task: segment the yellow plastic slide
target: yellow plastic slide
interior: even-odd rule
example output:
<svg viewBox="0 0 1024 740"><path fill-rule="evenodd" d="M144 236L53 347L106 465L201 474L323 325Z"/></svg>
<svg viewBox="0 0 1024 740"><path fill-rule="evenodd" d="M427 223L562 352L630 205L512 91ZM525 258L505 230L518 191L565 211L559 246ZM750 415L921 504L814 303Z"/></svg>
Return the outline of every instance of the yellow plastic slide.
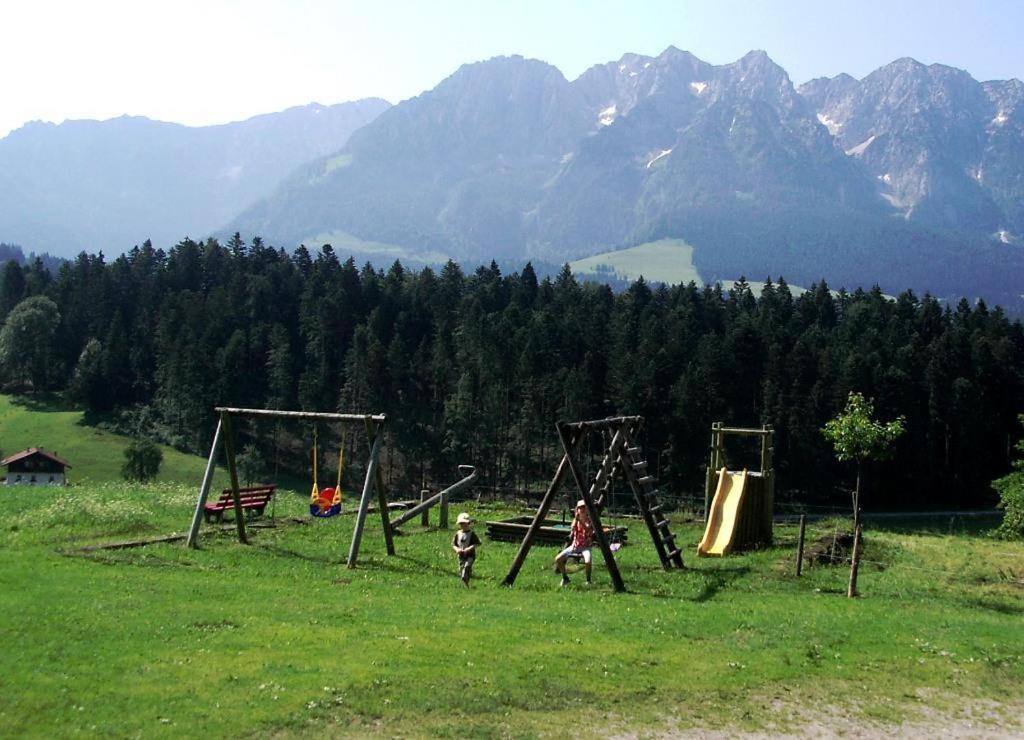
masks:
<svg viewBox="0 0 1024 740"><path fill-rule="evenodd" d="M719 481L707 522L705 534L698 547L698 554L702 556L713 555L723 556L729 554L733 545L738 514L741 508L747 487L748 470L730 473L725 467L719 471Z"/></svg>

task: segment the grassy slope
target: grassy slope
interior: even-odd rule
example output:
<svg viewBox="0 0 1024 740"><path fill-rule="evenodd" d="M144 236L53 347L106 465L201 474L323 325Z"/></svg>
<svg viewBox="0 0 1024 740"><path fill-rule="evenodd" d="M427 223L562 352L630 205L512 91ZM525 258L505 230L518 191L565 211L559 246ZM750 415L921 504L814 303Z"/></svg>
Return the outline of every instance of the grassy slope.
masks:
<svg viewBox="0 0 1024 740"><path fill-rule="evenodd" d="M89 554L68 552L71 544L184 529L195 490L182 486L151 487L141 497L136 488L110 484L45 492L13 488L0 497L0 672L8 689L0 693L0 734L7 736L141 736L360 734L471 736L593 735L624 731L703 727L780 729L790 726L791 714L834 706L866 721L893 722L937 704L952 712L978 698L1020 698L1024 689L1024 594L998 573L1010 562L1024 563L1024 546L968 537L872 532L868 557L888 565L863 569L860 601L843 599L846 571L814 568L800 582L789 575L794 531L780 528L776 549L717 560L689 559L686 571L664 574L636 522L630 523L633 543L618 554L630 594L613 595L604 568L597 568L594 588L556 589L549 548L534 550L513 590L497 586L514 554L514 545L484 541L474 590L464 590L457 580L447 532L429 531L397 539L399 558L385 557L378 519L371 517L360 568L350 572L342 564L351 531L352 517L259 530L247 548L212 526L204 529L203 550L192 552L176 544ZM304 499L284 497L277 511L302 514ZM701 531L691 525L680 528L690 554Z"/></svg>
<svg viewBox="0 0 1024 740"><path fill-rule="evenodd" d="M658 241L645 243L627 249L599 254L572 262L570 266L574 273L593 273L600 264L612 267L620 276L634 280L642 276L647 280L674 284L695 281L699 286L703 284L698 272L692 261L693 247L681 240L673 239L663 239Z"/></svg>
<svg viewBox="0 0 1024 740"><path fill-rule="evenodd" d="M123 451L130 442L129 438L84 425L81 411L57 410L44 405L34 404L23 399L0 395L0 443L4 456L34 446L54 451L72 464L68 477L73 481L102 481L119 480L124 459ZM187 482L199 485L206 461L199 457L182 453L169 447L163 447L164 459L158 480Z"/></svg>
<svg viewBox="0 0 1024 740"><path fill-rule="evenodd" d="M575 273L594 273L599 266L611 266L620 277L633 280L643 276L645 280L673 284L695 282L699 287L704 284L692 259L693 247L679 239L663 239L621 250L603 253L571 262L570 266ZM747 280L754 295L759 296L764 286L764 282ZM790 284L790 289L794 296L805 293L807 289ZM727 291L733 287L735 280L722 281L722 288Z"/></svg>

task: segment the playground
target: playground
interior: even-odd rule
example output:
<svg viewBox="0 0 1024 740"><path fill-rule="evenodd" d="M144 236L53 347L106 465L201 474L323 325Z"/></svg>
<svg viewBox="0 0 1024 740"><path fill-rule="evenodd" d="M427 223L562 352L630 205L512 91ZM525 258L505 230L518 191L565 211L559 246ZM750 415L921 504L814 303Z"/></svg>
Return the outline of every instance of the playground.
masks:
<svg viewBox="0 0 1024 740"><path fill-rule="evenodd" d="M615 555L629 592L617 594L600 557L595 557L595 587L558 589L549 547L534 546L512 589L501 586L519 545L484 539L471 590L461 587L449 545L452 531L409 522L395 538L396 556L388 556L379 517L369 516L356 569L345 567L355 515L315 520L308 515L308 491L279 496L274 520L252 520L243 546L232 523L204 525L200 550L179 541L125 549L82 549L90 545L185 531L195 508L196 486L166 484L141 487L110 483L75 486L50 499L28 489L8 489L0 501L0 621L4 642L0 670L14 690L0 693L0 724L6 736L273 735L343 734L529 736L581 734L581 721L609 735L707 730L729 733L794 731L832 716L877 733L908 723L928 729L955 723L1017 731L1024 683L1024 588L1005 564L1024 563L1024 546L984 538L984 523L936 521L925 527L898 522L870 525L865 559L859 600L846 599L847 568L811 567L798 580L793 574L796 527L776 525L774 546L724 558L695 558L704 525L680 520L672 526L687 555L687 568L664 570L640 521L632 520L630 544ZM483 538L483 521L532 512L468 506ZM818 520L809 526L808 541L832 532L836 522Z"/></svg>
<svg viewBox="0 0 1024 740"><path fill-rule="evenodd" d="M463 464L418 502L394 506L380 476L384 415L296 414L295 422L325 425L311 453L318 472L302 491L274 482L245 486L238 480L233 424L245 417L275 421L283 413L220 408L206 471L194 460L159 484L86 481L61 489L6 488L0 500L0 632L4 639L0 670L15 691L0 692L0 728L6 736L272 735L533 736L636 735L799 733L868 735L1020 732L1024 689L1024 545L986 537L996 521L966 517L904 520L866 517L857 600L849 598L850 553L835 549L850 521L809 516L803 538L795 520L773 517L772 430L713 426L705 498L709 518L673 508L648 469L639 416L558 424L563 453L537 506L480 502L470 493L476 470ZM580 499L605 537L594 544L593 588L578 578L562 589L551 562L567 531L564 513ZM463 588L452 551L453 508L470 513L482 538L471 588ZM734 438L747 439L751 454L741 468ZM798 576L797 557L803 539L808 546ZM327 424L348 430L329 441Z"/></svg>

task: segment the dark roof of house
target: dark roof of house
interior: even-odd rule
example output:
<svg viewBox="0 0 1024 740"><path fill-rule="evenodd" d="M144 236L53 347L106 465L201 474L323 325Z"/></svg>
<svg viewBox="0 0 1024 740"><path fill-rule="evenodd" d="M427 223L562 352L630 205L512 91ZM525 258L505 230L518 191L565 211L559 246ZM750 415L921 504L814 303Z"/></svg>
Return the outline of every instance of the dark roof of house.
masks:
<svg viewBox="0 0 1024 740"><path fill-rule="evenodd" d="M34 455L39 455L65 467L72 467L67 461L41 448L31 447L30 448L14 454L0 461L0 466L6 466Z"/></svg>

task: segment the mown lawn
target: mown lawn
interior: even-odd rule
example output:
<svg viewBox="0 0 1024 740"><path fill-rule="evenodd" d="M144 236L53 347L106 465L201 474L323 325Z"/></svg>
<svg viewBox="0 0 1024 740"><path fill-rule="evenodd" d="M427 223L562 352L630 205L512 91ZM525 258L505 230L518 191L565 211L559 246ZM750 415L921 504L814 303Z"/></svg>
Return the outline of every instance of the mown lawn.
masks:
<svg viewBox="0 0 1024 740"><path fill-rule="evenodd" d="M859 600L845 599L846 569L813 568L801 581L791 575L793 528L779 528L777 548L718 560L689 559L687 571L663 573L637 522L630 522L632 543L618 554L630 593L615 595L603 567L588 590L579 573L570 588L558 590L549 548L535 548L514 589L499 587L516 547L485 540L473 589L465 590L456 576L448 532L411 530L397 541L399 557L386 558L378 520L371 515L358 570L344 568L353 517L293 524L286 515L302 518L305 496L287 493L276 507L277 528L252 529L252 545L239 545L231 527L205 526L199 552L173 544L118 551L81 552L81 544L180 531L187 527L195 494L193 486L107 484L46 490L15 488L0 490L0 665L0 736L236 736L240 735L571 736L711 728L727 730L795 730L819 709L885 725L938 710L949 717L980 703L999 702L988 720L1007 729L1020 720L999 707L1020 707L1024 677L1024 589L1013 582L1024 574L1024 546L975 537L872 531L864 569ZM701 533L696 525L680 525L691 554ZM472 508L482 521L500 512Z"/></svg>

